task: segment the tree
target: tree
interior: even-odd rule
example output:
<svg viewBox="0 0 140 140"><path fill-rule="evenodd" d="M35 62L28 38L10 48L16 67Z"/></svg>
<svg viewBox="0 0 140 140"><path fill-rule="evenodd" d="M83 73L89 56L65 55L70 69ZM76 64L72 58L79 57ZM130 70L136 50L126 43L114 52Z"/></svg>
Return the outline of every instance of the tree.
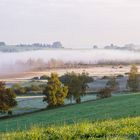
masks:
<svg viewBox="0 0 140 140"><path fill-rule="evenodd" d="M52 73L50 78L49 79L46 87L43 92L43 93L45 96L43 101L46 101L48 103L48 107L55 107L60 106L64 104L64 100L67 95L68 91L68 90L67 86L62 85L62 84L59 79L57 74L53 73Z"/></svg>
<svg viewBox="0 0 140 140"><path fill-rule="evenodd" d="M106 84L106 86L112 90L112 91L116 91L119 87L119 83L116 81L116 77L115 76L111 76Z"/></svg>
<svg viewBox="0 0 140 140"><path fill-rule="evenodd" d="M73 98L76 102L76 103L80 103L81 101L81 97L85 95L86 94L86 90L88 87L88 83L93 81L94 80L90 77L89 77L88 73L84 72L81 74L77 74L73 72L69 73L67 73L61 77L60 78L61 81L67 86L68 86L69 91L68 94L67 98L70 99L71 103Z"/></svg>
<svg viewBox="0 0 140 140"><path fill-rule="evenodd" d="M62 44L60 43L62 42L57 41L52 44L52 48L63 48Z"/></svg>
<svg viewBox="0 0 140 140"><path fill-rule="evenodd" d="M27 93L26 90L26 88L21 86L20 84L14 84L11 88L16 95L22 95Z"/></svg>
<svg viewBox="0 0 140 140"><path fill-rule="evenodd" d="M10 109L16 106L17 105L16 98L15 100L16 96L11 89L7 88L9 89L6 89L5 84L4 82L0 82L0 112L4 113L10 111Z"/></svg>
<svg viewBox="0 0 140 140"><path fill-rule="evenodd" d="M132 65L130 71L130 72L128 76L127 85L130 90L130 91L137 92L139 90L139 86L140 82L139 80L138 67L137 69L136 65Z"/></svg>

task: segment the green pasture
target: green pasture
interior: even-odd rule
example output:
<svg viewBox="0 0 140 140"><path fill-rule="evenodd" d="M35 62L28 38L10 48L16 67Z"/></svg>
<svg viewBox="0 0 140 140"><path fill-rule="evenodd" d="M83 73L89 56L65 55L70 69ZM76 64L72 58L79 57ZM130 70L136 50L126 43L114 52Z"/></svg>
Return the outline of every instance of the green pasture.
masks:
<svg viewBox="0 0 140 140"><path fill-rule="evenodd" d="M94 101L91 101L79 104L74 105L70 105L65 107L49 110L39 112L21 116L9 119L1 120L0 121L0 130L1 132L8 131L8 132L14 130L25 130L30 128L31 126L36 125L44 126L49 126L53 124L58 125L68 124L86 121L91 122L103 120L118 119L123 118L140 116L140 94L130 94L128 95L116 96L106 99Z"/></svg>

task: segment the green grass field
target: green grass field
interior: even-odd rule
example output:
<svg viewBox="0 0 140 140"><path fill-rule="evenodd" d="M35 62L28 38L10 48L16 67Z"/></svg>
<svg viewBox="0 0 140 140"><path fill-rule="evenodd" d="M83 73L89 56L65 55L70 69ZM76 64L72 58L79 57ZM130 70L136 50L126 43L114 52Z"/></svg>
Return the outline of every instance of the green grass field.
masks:
<svg viewBox="0 0 140 140"><path fill-rule="evenodd" d="M43 111L42 112L34 113L31 114L18 117L5 120L0 120L0 131L2 132L6 131L8 132L14 130L24 130L28 129L32 126L35 125L48 126L53 124L57 125L59 124L63 125L65 123L71 123L87 121L94 121L101 120L118 119L122 118L140 116L140 94L134 94L130 95L125 95L113 97L107 99L95 101L92 101L80 104L68 106L66 107L56 109Z"/></svg>
<svg viewBox="0 0 140 140"><path fill-rule="evenodd" d="M77 123L70 125L57 126L53 126L45 128L45 127L34 126L28 131L19 131L13 132L11 133L1 134L0 137L3 140L139 140L140 138L140 117L135 117L137 118L128 118L116 120L111 120L96 122L87 122Z"/></svg>

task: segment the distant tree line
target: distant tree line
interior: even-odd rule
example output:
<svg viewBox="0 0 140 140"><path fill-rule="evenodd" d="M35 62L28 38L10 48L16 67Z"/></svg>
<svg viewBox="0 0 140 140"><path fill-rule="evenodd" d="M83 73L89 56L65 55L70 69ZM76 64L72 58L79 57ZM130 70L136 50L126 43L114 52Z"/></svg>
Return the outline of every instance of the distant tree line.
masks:
<svg viewBox="0 0 140 140"><path fill-rule="evenodd" d="M93 66L93 64L85 64L84 62L68 61L65 62L65 61L57 59L51 59L46 62L41 59L34 59L30 58L25 61L20 60L16 61L16 65L19 69L24 70L32 70L37 69L35 70L50 69L65 68L81 68L79 67L85 68L89 66Z"/></svg>
<svg viewBox="0 0 140 140"><path fill-rule="evenodd" d="M61 42L57 41L55 42L54 42L51 44L35 43L31 44L21 44L15 46L22 47L34 47L47 48L63 48L63 46Z"/></svg>
<svg viewBox="0 0 140 140"><path fill-rule="evenodd" d="M19 44L13 46L22 47L34 47L47 48L63 48L63 46L61 42L59 41L55 41L57 42L54 42L51 44L40 43L26 44ZM10 46L12 45L8 45L4 42L0 42L0 46Z"/></svg>
<svg viewBox="0 0 140 140"><path fill-rule="evenodd" d="M16 61L15 65L18 67L19 71L34 70L54 69L65 68L63 69L72 68L83 68L92 67L97 65L101 65L102 66L107 65L112 66L112 70L113 68L114 70L116 65L118 69L122 69L123 67L123 65L128 65L132 63L139 64L140 64L140 62L137 60L124 62L113 60L115 61L111 60L101 60L96 63L98 64L94 64L90 62L86 62L86 63L82 61L66 61L59 59L53 59L53 58L47 61L45 61L42 59L34 59L30 58L25 61L19 60Z"/></svg>

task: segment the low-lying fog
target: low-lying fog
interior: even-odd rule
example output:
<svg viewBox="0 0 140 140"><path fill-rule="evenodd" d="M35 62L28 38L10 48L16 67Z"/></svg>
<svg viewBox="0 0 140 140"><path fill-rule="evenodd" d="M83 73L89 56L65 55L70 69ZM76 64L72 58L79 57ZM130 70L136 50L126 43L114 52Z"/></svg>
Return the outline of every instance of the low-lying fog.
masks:
<svg viewBox="0 0 140 140"><path fill-rule="evenodd" d="M32 51L13 53L0 53L0 74L5 73L12 72L23 71L27 68L23 69L28 65L24 66L26 62L30 59L37 61L37 63L47 63L49 60L54 59L61 60L64 62L79 62L91 64L96 64L102 62L109 62L111 61L116 62L120 62L124 63L129 62L140 62L140 52L129 51L113 50L95 49L89 49L85 50L48 50ZM22 68L21 66L22 64Z"/></svg>

